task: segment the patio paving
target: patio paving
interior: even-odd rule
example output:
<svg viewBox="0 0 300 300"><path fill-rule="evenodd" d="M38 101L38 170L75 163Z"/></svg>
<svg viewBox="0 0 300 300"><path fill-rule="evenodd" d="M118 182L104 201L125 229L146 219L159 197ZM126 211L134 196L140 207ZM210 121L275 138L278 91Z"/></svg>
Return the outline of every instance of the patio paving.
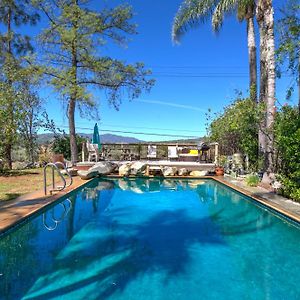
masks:
<svg viewBox="0 0 300 300"><path fill-rule="evenodd" d="M293 201L268 190L264 188L259 186L255 187L251 187L246 185L242 178L234 178L226 175L221 177L215 176L214 179L223 183L239 191L244 194L253 198L259 202L279 212L300 223L300 203Z"/></svg>
<svg viewBox="0 0 300 300"><path fill-rule="evenodd" d="M14 200L11 200L0 202L0 234L5 231L9 229L15 225L25 220L26 218L35 213L40 209L49 205L64 195L74 190L87 183L87 181L83 181L78 177L73 177L73 182L72 186L68 187L63 191L53 193L53 195L49 195L45 196L43 190L23 195L19 197Z"/></svg>

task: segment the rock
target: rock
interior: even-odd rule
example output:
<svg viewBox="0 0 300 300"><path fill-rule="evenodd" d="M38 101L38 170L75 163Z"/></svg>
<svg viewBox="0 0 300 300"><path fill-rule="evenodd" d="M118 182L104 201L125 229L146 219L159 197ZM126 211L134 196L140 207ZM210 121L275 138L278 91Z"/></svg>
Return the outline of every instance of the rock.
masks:
<svg viewBox="0 0 300 300"><path fill-rule="evenodd" d="M262 184L267 186L271 186L272 183L276 180L275 175L274 173L269 173L265 172L263 175L263 177L261 182Z"/></svg>
<svg viewBox="0 0 300 300"><path fill-rule="evenodd" d="M149 173L148 175L158 176L162 176L163 175L162 172L162 167L160 166L149 166L149 170L148 168Z"/></svg>
<svg viewBox="0 0 300 300"><path fill-rule="evenodd" d="M281 188L282 188L282 185L279 181L275 180L271 185L274 190L275 191L276 191Z"/></svg>
<svg viewBox="0 0 300 300"><path fill-rule="evenodd" d="M77 174L78 174L78 177L79 175L81 179L86 180L96 177L98 175L98 171L94 171L86 170L88 171L80 170L79 170Z"/></svg>
<svg viewBox="0 0 300 300"><path fill-rule="evenodd" d="M28 167L28 162L20 162L16 161L18 162L13 162L12 165L12 169L15 170L21 170L26 169L27 165Z"/></svg>
<svg viewBox="0 0 300 300"><path fill-rule="evenodd" d="M70 176L75 177L73 176L77 176L78 170L74 168L69 168L67 169L70 175ZM62 173L60 174L67 175L67 173L65 169L64 169L60 171Z"/></svg>
<svg viewBox="0 0 300 300"><path fill-rule="evenodd" d="M180 168L178 171L178 175L180 176L184 176L188 175L188 170L185 168Z"/></svg>
<svg viewBox="0 0 300 300"><path fill-rule="evenodd" d="M163 177L164 176L173 176L177 173L177 169L176 167L172 167L166 166L162 168Z"/></svg>
<svg viewBox="0 0 300 300"><path fill-rule="evenodd" d="M144 175L146 172L147 164L143 163L144 162L136 161L138 162L134 162L131 166L130 174L133 175Z"/></svg>
<svg viewBox="0 0 300 300"><path fill-rule="evenodd" d="M64 165L65 164L67 168L72 168L73 167L73 163L70 161L65 159L64 161Z"/></svg>
<svg viewBox="0 0 300 300"><path fill-rule="evenodd" d="M89 168L90 171L97 171L99 175L106 175L112 173L117 167L117 165L111 162L107 161L104 161L96 163L93 167Z"/></svg>
<svg viewBox="0 0 300 300"><path fill-rule="evenodd" d="M190 171L190 176L195 177L201 177L206 175L207 173L207 171L192 171L191 173Z"/></svg>
<svg viewBox="0 0 300 300"><path fill-rule="evenodd" d="M122 176L128 176L130 175L131 167L132 164L130 163L126 163L122 165L119 168L119 175Z"/></svg>

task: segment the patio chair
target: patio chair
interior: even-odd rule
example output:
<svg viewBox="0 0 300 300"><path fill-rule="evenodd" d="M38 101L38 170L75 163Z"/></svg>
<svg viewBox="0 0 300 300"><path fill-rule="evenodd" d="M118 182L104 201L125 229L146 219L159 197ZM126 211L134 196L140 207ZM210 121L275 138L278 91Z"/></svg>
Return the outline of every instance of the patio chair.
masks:
<svg viewBox="0 0 300 300"><path fill-rule="evenodd" d="M88 162L94 161L95 159L95 162L98 162L99 158L99 154L98 145L96 144L92 144L88 141L87 140L86 147L87 145L88 155Z"/></svg>
<svg viewBox="0 0 300 300"><path fill-rule="evenodd" d="M178 150L177 146L168 146L168 159L171 160L177 160L179 156L178 155Z"/></svg>
<svg viewBox="0 0 300 300"><path fill-rule="evenodd" d="M148 145L147 158L151 159L155 159L157 156L157 146L155 145Z"/></svg>

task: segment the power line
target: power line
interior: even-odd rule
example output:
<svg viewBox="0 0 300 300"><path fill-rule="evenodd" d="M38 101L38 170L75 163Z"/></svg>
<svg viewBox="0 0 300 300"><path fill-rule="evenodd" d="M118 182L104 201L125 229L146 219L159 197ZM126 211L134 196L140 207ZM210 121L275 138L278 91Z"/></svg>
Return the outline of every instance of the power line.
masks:
<svg viewBox="0 0 300 300"><path fill-rule="evenodd" d="M206 131L200 130L191 130L177 129L163 128L149 127L131 126L126 126L126 128L142 129L151 130L162 130L166 131L181 132L191 132L195 133L204 132ZM124 125L110 125L102 124L100 123L101 127L102 126L119 127L124 128Z"/></svg>
<svg viewBox="0 0 300 300"><path fill-rule="evenodd" d="M158 65L154 65L152 66L146 65L147 68L156 68L167 69L165 68L174 69L200 69L211 68L218 69L216 68L225 69L248 69L248 67L246 66L209 66L205 65L199 66L179 66L172 65L168 66Z"/></svg>
<svg viewBox="0 0 300 300"><path fill-rule="evenodd" d="M228 78L248 78L249 76L250 75L242 74L199 74L195 74L175 73L174 74L168 73L154 73L156 72L153 73L146 76L152 77L156 77L175 78L223 78L221 79ZM284 75L280 77L288 78L292 78L294 76L288 75Z"/></svg>
<svg viewBox="0 0 300 300"><path fill-rule="evenodd" d="M152 74L148 76L162 77L179 78L242 78L246 78L249 76L247 75L200 75L194 74L196 75L190 74L192 75L178 74L158 74L152 73Z"/></svg>
<svg viewBox="0 0 300 300"><path fill-rule="evenodd" d="M204 130L191 130L179 129L161 128L153 127L135 126L130 126L118 125L106 124L100 123L100 126L108 127L123 128L125 127L128 128L140 129L153 130L170 131L175 132L184 132L189 133L187 132L194 133L207 132ZM69 126L64 125L61 125L61 127L67 127ZM83 123L76 123L79 124L83 124ZM101 131L102 131L101 127L100 130ZM90 127L89 129L91 129ZM106 130L108 130L107 128Z"/></svg>
<svg viewBox="0 0 300 300"><path fill-rule="evenodd" d="M129 134L146 135L154 136L167 137L171 137L178 138L176 137L185 138L199 138L199 136L195 136L179 135L165 134L153 133L135 132L130 131L112 130L103 130L102 128L101 132L105 132L122 133ZM77 129L86 130L91 130L91 128L77 127ZM68 128L68 126L67 126L61 126L59 127Z"/></svg>

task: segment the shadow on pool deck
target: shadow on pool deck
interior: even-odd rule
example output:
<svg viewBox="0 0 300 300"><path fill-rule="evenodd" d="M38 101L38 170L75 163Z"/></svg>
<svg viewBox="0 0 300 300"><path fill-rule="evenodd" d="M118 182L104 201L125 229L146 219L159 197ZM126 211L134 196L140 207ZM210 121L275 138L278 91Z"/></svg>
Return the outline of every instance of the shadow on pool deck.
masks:
<svg viewBox="0 0 300 300"><path fill-rule="evenodd" d="M272 226L272 222L266 222L258 227L256 218L245 221L235 225L228 225L227 220L221 216L223 209L219 209L209 217L193 218L187 215L184 209L172 211L164 211L153 216L146 222L140 225L130 223L122 224L111 222L108 227L99 226L98 222L92 222L75 235L68 245L57 257L55 263L55 271L39 278L24 299L49 299L62 296L75 291L77 297L90 295L90 299L106 299L115 293L124 291L129 284L144 274L153 274L157 272L163 272L166 283L178 274L183 274L189 272L186 268L191 261L191 249L209 244L215 245L217 249L227 246L223 235L242 235L257 231L260 231ZM235 215L239 220L243 220L248 211Z"/></svg>

